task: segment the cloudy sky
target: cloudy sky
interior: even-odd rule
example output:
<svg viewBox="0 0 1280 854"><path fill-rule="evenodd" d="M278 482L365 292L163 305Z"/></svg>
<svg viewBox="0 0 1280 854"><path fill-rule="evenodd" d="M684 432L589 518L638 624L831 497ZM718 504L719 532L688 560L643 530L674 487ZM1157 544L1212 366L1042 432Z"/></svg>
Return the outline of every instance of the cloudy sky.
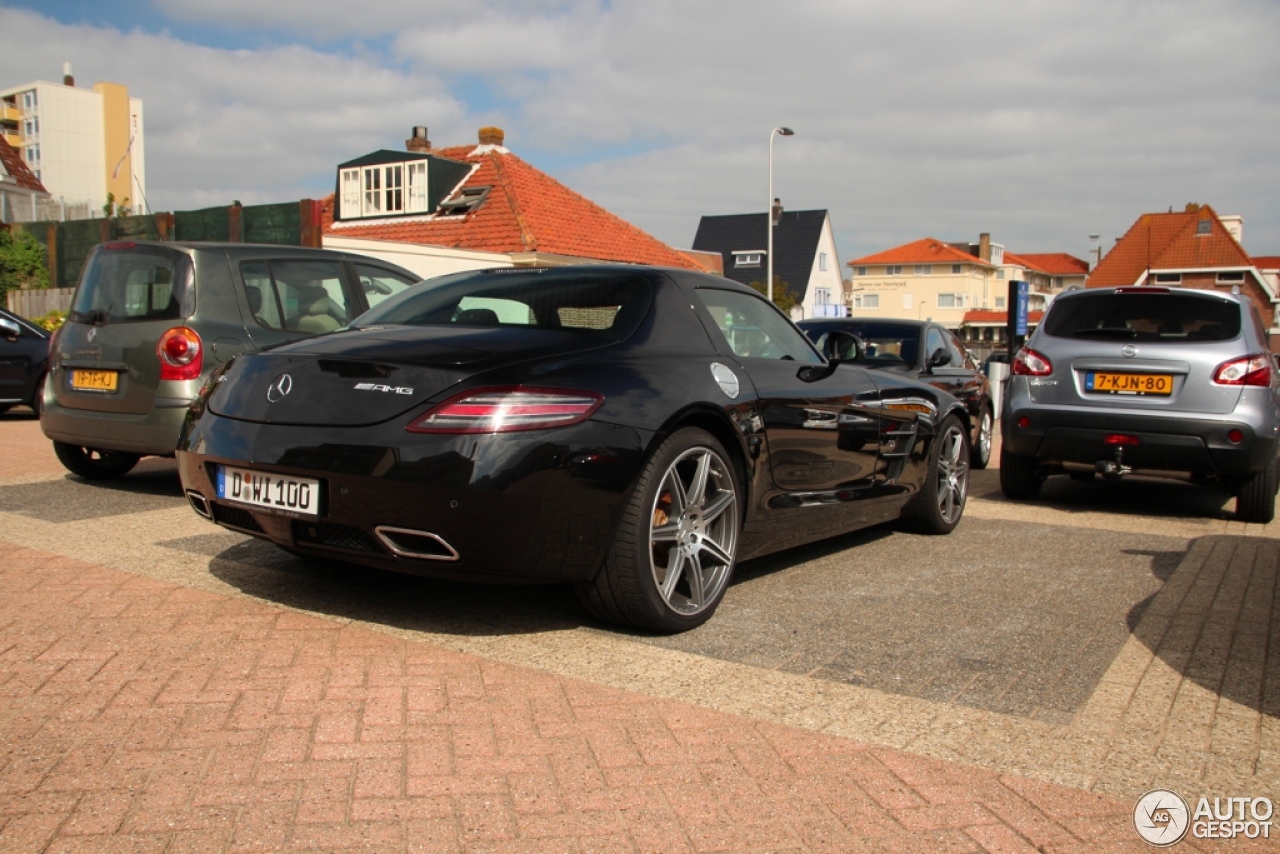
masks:
<svg viewBox="0 0 1280 854"><path fill-rule="evenodd" d="M144 101L149 204L155 211L318 197L333 190L335 164L379 148L401 148L413 125L427 125L435 145L468 144L482 124L502 126L514 153L675 247L690 247L700 215L762 211L767 201L767 146L772 127L790 125L797 135L774 142L774 189L788 209L829 209L841 257L846 260L926 236L961 241L985 232L1014 252L1066 251L1084 258L1092 232L1108 247L1140 214L1201 201L1245 217L1244 246L1255 255L1280 253L1280 1L1260 0L560 0L314 0L299 4L258 0L0 0L0 86L59 79L68 60L80 86L115 80Z"/></svg>

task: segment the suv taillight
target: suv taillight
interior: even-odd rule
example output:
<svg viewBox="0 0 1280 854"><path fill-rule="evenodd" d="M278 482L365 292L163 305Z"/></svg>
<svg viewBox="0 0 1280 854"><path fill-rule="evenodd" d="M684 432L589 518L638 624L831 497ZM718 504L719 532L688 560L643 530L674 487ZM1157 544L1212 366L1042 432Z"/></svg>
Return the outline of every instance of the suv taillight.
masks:
<svg viewBox="0 0 1280 854"><path fill-rule="evenodd" d="M1053 372L1052 364L1045 356L1028 347L1023 347L1015 354L1011 368L1011 372L1015 375L1046 376Z"/></svg>
<svg viewBox="0 0 1280 854"><path fill-rule="evenodd" d="M181 326L169 329L161 336L156 349L161 368L160 380L188 380L197 379L201 375L203 360L201 339L195 331L187 327Z"/></svg>
<svg viewBox="0 0 1280 854"><path fill-rule="evenodd" d="M444 401L407 425L406 430L417 433L495 433L553 428L576 424L586 419L603 403L603 397L595 392L563 389L520 387L497 387L471 390Z"/></svg>
<svg viewBox="0 0 1280 854"><path fill-rule="evenodd" d="M1269 386L1271 382L1272 358L1269 354L1255 354L1226 362L1218 366L1213 373L1213 382L1222 385L1247 386Z"/></svg>

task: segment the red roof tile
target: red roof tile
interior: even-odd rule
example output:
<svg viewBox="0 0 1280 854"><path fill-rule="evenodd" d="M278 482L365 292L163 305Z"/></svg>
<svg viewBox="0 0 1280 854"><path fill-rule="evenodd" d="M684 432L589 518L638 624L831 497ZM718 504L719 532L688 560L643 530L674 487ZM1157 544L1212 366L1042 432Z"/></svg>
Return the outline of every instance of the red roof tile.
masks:
<svg viewBox="0 0 1280 854"><path fill-rule="evenodd" d="M414 243L505 254L531 252L626 263L700 269L693 260L594 203L502 148L463 146L430 151L433 155L477 165L475 171L462 183L466 187L491 187L488 197L478 209L462 216L416 217L334 228L332 195L324 201L325 232L337 236Z"/></svg>
<svg viewBox="0 0 1280 854"><path fill-rule="evenodd" d="M41 193L48 193L40 181L31 171L16 149L0 135L0 160L9 176L13 177L18 186Z"/></svg>
<svg viewBox="0 0 1280 854"><path fill-rule="evenodd" d="M1008 312L1001 310L976 309L967 311L963 316L962 325L973 325L1008 324ZM1043 316L1044 311L1034 310L1028 312L1028 324L1037 325Z"/></svg>
<svg viewBox="0 0 1280 854"><path fill-rule="evenodd" d="M1280 270L1280 256L1252 256L1253 263L1261 270Z"/></svg>
<svg viewBox="0 0 1280 854"><path fill-rule="evenodd" d="M848 262L848 266L915 264L925 264L936 263L943 264L968 263L988 267L993 265L934 238L926 238Z"/></svg>
<svg viewBox="0 0 1280 854"><path fill-rule="evenodd" d="M1006 263L1016 263L1026 268L1046 274L1059 276L1084 275L1088 273L1088 262L1066 253L1024 253L1014 254L1006 251L1004 257Z"/></svg>
<svg viewBox="0 0 1280 854"><path fill-rule="evenodd" d="M1087 287L1106 287L1132 285L1138 282L1146 271L1232 268L1252 266L1252 262L1239 244L1224 227L1211 207L1207 205L1188 205L1186 210L1179 212L1143 214L1112 248L1088 277ZM1208 234L1198 234L1200 221L1208 221Z"/></svg>

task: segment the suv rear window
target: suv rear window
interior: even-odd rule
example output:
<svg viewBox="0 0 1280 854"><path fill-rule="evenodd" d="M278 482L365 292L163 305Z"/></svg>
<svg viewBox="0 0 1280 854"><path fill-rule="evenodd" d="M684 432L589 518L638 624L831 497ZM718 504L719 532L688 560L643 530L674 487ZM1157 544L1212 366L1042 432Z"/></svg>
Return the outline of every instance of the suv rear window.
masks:
<svg viewBox="0 0 1280 854"><path fill-rule="evenodd" d="M190 316L195 309L191 261L186 254L153 247L131 246L116 248L108 244L95 248L86 263L69 317L73 322L94 323L181 319Z"/></svg>
<svg viewBox="0 0 1280 854"><path fill-rule="evenodd" d="M1241 306L1234 301L1184 294L1100 293L1096 295L1070 297L1054 302L1044 321L1044 332L1053 337L1157 341L1179 341L1202 342L1232 340L1241 332Z"/></svg>

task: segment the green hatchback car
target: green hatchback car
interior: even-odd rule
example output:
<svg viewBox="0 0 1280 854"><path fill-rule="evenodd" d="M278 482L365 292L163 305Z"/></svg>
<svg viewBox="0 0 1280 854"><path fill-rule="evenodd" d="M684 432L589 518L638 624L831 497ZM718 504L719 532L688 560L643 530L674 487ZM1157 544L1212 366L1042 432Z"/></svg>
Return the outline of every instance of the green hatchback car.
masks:
<svg viewBox="0 0 1280 854"><path fill-rule="evenodd" d="M145 455L173 456L187 408L214 367L236 355L339 329L376 303L420 281L420 276L393 264L352 253L288 246L225 243L117 241L96 246L86 260L67 320L53 340L40 424L64 467L83 478L110 479L127 473Z"/></svg>

